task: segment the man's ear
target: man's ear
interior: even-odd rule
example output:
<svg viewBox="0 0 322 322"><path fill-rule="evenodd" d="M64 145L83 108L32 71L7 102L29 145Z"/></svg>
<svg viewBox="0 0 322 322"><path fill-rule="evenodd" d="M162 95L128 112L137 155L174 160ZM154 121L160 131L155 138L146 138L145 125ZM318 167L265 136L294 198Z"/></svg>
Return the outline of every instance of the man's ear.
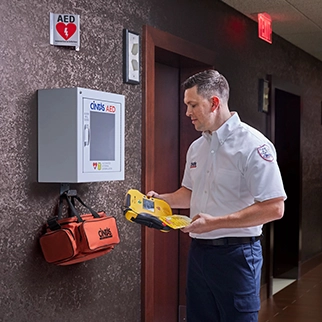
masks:
<svg viewBox="0 0 322 322"><path fill-rule="evenodd" d="M217 96L213 96L212 98L211 96L212 108L212 112L219 107L219 103L220 101L218 97Z"/></svg>

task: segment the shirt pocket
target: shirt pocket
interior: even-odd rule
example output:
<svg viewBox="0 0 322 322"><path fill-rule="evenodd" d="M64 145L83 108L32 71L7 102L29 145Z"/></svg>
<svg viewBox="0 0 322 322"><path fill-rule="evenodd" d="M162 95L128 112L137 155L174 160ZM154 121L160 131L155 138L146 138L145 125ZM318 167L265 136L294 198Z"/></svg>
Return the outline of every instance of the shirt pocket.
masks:
<svg viewBox="0 0 322 322"><path fill-rule="evenodd" d="M215 193L216 197L221 199L221 201L233 201L240 198L241 173L237 171L225 169L220 168L222 169L218 169L217 173L213 182L213 189L212 189Z"/></svg>

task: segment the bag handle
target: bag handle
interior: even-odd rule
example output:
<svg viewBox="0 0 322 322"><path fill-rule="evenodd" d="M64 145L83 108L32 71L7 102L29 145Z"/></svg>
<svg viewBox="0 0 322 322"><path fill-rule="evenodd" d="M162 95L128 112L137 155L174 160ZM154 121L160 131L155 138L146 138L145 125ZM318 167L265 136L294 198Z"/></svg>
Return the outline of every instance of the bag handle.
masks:
<svg viewBox="0 0 322 322"><path fill-rule="evenodd" d="M94 218L100 218L99 214L90 207L84 203L82 199L79 196L75 195L71 197L71 201L73 204L74 206L74 203L75 199L79 201L82 205L90 211Z"/></svg>
<svg viewBox="0 0 322 322"><path fill-rule="evenodd" d="M60 195L59 199L58 210L58 216L50 219L47 221L48 227L52 230L57 230L61 228L60 224L58 222L62 217L64 199L67 203L69 208L69 217L73 217L74 215L77 219L77 222L84 222L80 215L76 209L74 203L75 205L75 199L79 201L82 205L90 211L94 218L100 218L99 214L90 207L84 203L80 197L76 195L72 195L71 197L68 196L68 192L64 192Z"/></svg>
<svg viewBox="0 0 322 322"><path fill-rule="evenodd" d="M48 228L52 231L61 229L61 226L58 221L63 218L62 217L63 207L64 200L66 200L68 204L69 208L69 217L76 216L78 222L82 222L83 221L79 214L76 210L69 199L68 195L66 193L62 193L59 197L58 208L58 215L55 217L48 219L47 222Z"/></svg>
<svg viewBox="0 0 322 322"><path fill-rule="evenodd" d="M59 198L59 205L57 221L58 220L62 219L62 212L63 204L64 200L66 200L70 211L69 216L70 217L76 216L78 222L82 222L83 221L81 217L76 209L72 203L66 192L65 192L61 194Z"/></svg>

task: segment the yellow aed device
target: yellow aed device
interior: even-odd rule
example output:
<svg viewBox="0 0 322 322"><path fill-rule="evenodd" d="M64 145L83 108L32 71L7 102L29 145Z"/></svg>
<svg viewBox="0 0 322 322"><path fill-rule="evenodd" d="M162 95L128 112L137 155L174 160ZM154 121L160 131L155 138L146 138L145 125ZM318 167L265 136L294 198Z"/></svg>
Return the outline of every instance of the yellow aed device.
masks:
<svg viewBox="0 0 322 322"><path fill-rule="evenodd" d="M123 212L127 220L146 226L150 228L154 228L159 230L163 232L167 232L173 229L179 229L184 227L188 225L191 221L190 217L179 215L173 215L172 210L168 203L164 200L152 197L148 197L137 190L132 189L127 192L125 197L124 204Z"/></svg>

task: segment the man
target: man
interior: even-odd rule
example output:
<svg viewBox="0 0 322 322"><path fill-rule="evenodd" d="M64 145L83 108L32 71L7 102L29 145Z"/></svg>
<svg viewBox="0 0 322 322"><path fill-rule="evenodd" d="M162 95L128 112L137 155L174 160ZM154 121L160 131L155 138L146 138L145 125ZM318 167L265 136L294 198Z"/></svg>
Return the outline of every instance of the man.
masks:
<svg viewBox="0 0 322 322"><path fill-rule="evenodd" d="M263 224L282 218L286 196L277 162L275 149L271 142L258 131L242 122L236 112L230 112L228 105L229 87L227 80L215 70L206 70L190 77L184 83L184 101L187 107L186 114L191 120L196 130L202 132L202 136L192 143L187 153L185 169L181 188L171 193L159 194L153 191L148 192L148 196L164 199L173 208L190 208L191 224L181 230L191 235L192 241L189 253L187 291L187 322L248 322L257 321L260 304L259 292L262 261L262 253L260 239Z"/></svg>

